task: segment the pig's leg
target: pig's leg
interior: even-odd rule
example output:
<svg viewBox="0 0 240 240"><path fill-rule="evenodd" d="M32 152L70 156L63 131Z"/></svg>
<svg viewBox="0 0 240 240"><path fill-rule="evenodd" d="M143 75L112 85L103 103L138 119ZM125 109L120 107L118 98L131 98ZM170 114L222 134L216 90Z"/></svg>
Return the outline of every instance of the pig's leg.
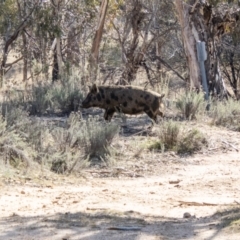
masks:
<svg viewBox="0 0 240 240"><path fill-rule="evenodd" d="M110 122L115 112L115 108L108 108L105 110L104 117L105 120Z"/></svg>
<svg viewBox="0 0 240 240"><path fill-rule="evenodd" d="M157 116L154 114L153 113L151 110L146 110L145 112L156 124L157 120Z"/></svg>
<svg viewBox="0 0 240 240"><path fill-rule="evenodd" d="M158 109L157 114L158 115L162 117L163 119L163 112Z"/></svg>

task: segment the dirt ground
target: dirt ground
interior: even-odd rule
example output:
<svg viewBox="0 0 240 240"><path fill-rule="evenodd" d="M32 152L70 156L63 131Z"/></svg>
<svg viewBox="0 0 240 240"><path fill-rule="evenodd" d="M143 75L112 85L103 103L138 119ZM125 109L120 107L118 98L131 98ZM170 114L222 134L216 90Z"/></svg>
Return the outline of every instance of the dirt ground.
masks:
<svg viewBox="0 0 240 240"><path fill-rule="evenodd" d="M198 129L204 131L209 141L208 148L192 156L179 156L172 152L168 153L154 153L147 151L141 151L146 137L132 133L120 135L112 146L121 152L121 160L111 167L102 167L96 166L83 170L80 176L60 176L45 172L41 174L30 173L23 175L6 168L1 170L0 181L0 239L19 239L23 240L50 239L79 239L92 240L109 239L113 240L126 239L151 240L155 239L168 240L184 239L209 240L236 240L240 239L240 134L225 129L198 123Z"/></svg>

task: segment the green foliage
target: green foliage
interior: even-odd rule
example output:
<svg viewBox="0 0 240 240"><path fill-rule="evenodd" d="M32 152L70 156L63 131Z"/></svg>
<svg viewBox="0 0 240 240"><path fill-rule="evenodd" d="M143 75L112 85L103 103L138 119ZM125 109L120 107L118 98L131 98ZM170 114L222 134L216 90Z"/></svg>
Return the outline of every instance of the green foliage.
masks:
<svg viewBox="0 0 240 240"><path fill-rule="evenodd" d="M70 124L69 131L74 133L75 137L71 142L71 145L79 144L77 145L83 150L85 157L91 158L106 159L108 155L110 155L109 145L110 145L113 139L119 131L119 126L115 123L101 122L96 118L90 118L86 120L83 120L76 122L76 117L70 118Z"/></svg>
<svg viewBox="0 0 240 240"><path fill-rule="evenodd" d="M55 36L57 36L56 37L61 35L61 29L60 27L57 23L57 18L56 14L57 13L53 14L53 9L50 5L43 8L37 8L37 10L35 14L36 19L38 19L38 21L36 23L36 36L39 37L47 37L49 33L49 32Z"/></svg>
<svg viewBox="0 0 240 240"><path fill-rule="evenodd" d="M109 145L110 145L113 139L119 131L119 127L116 123L98 122L94 119L90 119L86 121L83 121L82 130L82 139L85 144L84 150L86 155L87 155L91 158L90 159L94 157L97 158L102 159L106 159L108 155L110 155Z"/></svg>
<svg viewBox="0 0 240 240"><path fill-rule="evenodd" d="M236 131L240 131L240 102L232 99L227 100L229 101L215 102L209 115L213 117L213 124L218 125L224 126L228 128Z"/></svg>
<svg viewBox="0 0 240 240"><path fill-rule="evenodd" d="M21 166L26 170L31 164L31 159L35 157L35 153L29 145L25 136L22 134L16 131L16 128L12 128L12 127L7 125L7 121L4 120L2 116L0 118L0 159L4 159L5 163L8 163L15 167Z"/></svg>
<svg viewBox="0 0 240 240"><path fill-rule="evenodd" d="M7 129L10 129L15 131L20 137L26 141L35 153L38 153L33 156L35 157L31 160L36 160L41 163L41 158L43 154L42 151L44 151L43 140L46 136L48 132L48 128L47 128L45 123L40 119L34 118L30 118L28 112L25 111L16 106L12 105L8 105L6 108L6 106L2 107L2 115L6 123L6 124Z"/></svg>
<svg viewBox="0 0 240 240"><path fill-rule="evenodd" d="M6 0L4 1L0 1L0 32L4 35L5 32L10 29L18 23L18 10L16 5L16 1L12 0Z"/></svg>
<svg viewBox="0 0 240 240"><path fill-rule="evenodd" d="M193 129L188 132L184 134L183 135L180 142L178 143L177 152L177 153L182 154L186 153L193 154L193 153L202 149L202 147L207 145L207 141L206 139L200 131L196 129Z"/></svg>
<svg viewBox="0 0 240 240"><path fill-rule="evenodd" d="M177 122L170 121L166 123L164 123L161 127L159 137L159 141L158 141L151 146L150 149L157 149L168 150L172 150L176 147L179 140L179 135L180 129L179 124L175 123Z"/></svg>
<svg viewBox="0 0 240 240"><path fill-rule="evenodd" d="M37 86L33 86L31 91L26 92L12 91L11 92L3 104L3 109L6 109L6 111L14 106L26 111L31 115L40 115L57 113L64 114L70 114L71 111L77 111L81 101L83 100L83 95L80 89L78 84L77 79L72 79L70 78L65 81L67 82L62 82L51 84L48 83L44 84L38 84Z"/></svg>
<svg viewBox="0 0 240 240"><path fill-rule="evenodd" d="M114 45L109 42L105 43L107 44L104 44L103 51L105 63L107 66L116 67L120 65L122 60L121 59L121 48L117 45L116 44Z"/></svg>
<svg viewBox="0 0 240 240"><path fill-rule="evenodd" d="M79 88L77 88L77 86L76 82L70 81L66 81L65 83L63 82L60 84L56 84L51 88L49 89L48 94L49 101L51 102L51 107L56 111L54 112L59 111L64 114L68 114L72 111L77 111L80 104L83 98L83 95Z"/></svg>
<svg viewBox="0 0 240 240"><path fill-rule="evenodd" d="M185 94L187 95L182 95L181 97L177 99L176 106L178 108L185 119L192 120L196 118L197 113L201 112L199 111L204 111L206 104L204 101L204 96L203 92L198 93L191 91L190 91Z"/></svg>
<svg viewBox="0 0 240 240"><path fill-rule="evenodd" d="M176 122L170 121L171 122L164 123L160 129L160 131L158 135L159 139L159 140L150 145L149 149L152 150L156 150L167 151L171 150L176 152L179 154L192 154L197 151L201 150L203 147L207 145L207 141L203 134L196 129L194 129L187 131Z"/></svg>
<svg viewBox="0 0 240 240"><path fill-rule="evenodd" d="M53 155L49 156L49 158L52 163L51 170L60 173L62 173L66 171L71 172L73 169L76 170L83 167L89 165L85 160L90 160L104 161L108 160L111 153L109 147L114 138L119 131L119 126L114 123L99 122L97 118L91 118L87 120L83 120L79 115L74 113L69 116L66 128L56 127L51 131L52 139L53 139L52 148L54 151Z"/></svg>
<svg viewBox="0 0 240 240"><path fill-rule="evenodd" d="M40 85L34 86L32 87L32 91L28 97L30 101L25 104L24 104L29 111L31 115L40 115L46 113L46 110L51 108L51 96L49 96L49 91L51 88L52 87L48 84L44 85L42 84L38 84ZM26 106L26 104L31 104L28 106Z"/></svg>

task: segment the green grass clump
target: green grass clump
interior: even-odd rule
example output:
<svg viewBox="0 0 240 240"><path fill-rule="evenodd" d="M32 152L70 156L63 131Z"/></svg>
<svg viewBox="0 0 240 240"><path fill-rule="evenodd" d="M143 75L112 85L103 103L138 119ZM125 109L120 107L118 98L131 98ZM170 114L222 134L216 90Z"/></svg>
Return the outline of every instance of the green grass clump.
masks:
<svg viewBox="0 0 240 240"><path fill-rule="evenodd" d="M200 131L196 129L193 129L186 133L185 133L179 142L177 148L177 153L180 154L184 154L186 153L193 154L193 153L202 149L202 147L207 145L207 141L206 139Z"/></svg>
<svg viewBox="0 0 240 240"><path fill-rule="evenodd" d="M159 130L158 137L159 139L151 144L149 147L150 150L161 150L162 152L170 150L175 150L177 145L179 141L180 131L180 125L175 122L171 121L164 123L163 124Z"/></svg>
<svg viewBox="0 0 240 240"><path fill-rule="evenodd" d="M82 121L81 131L81 135L80 137L84 147L85 156L89 156L90 160L91 158L106 159L111 154L109 148L110 145L113 140L114 137L118 134L119 130L119 125L115 123L103 122L101 122L96 119L92 118L92 120L90 117L90 119Z"/></svg>
<svg viewBox="0 0 240 240"><path fill-rule="evenodd" d="M65 81L67 82L63 82L60 84L56 84L52 86L53 87L49 89L48 94L49 101L51 102L51 107L54 111L55 112L59 112L63 114L69 114L73 111L77 111L83 98L83 94L77 86L76 82L72 81Z"/></svg>
<svg viewBox="0 0 240 240"><path fill-rule="evenodd" d="M65 80L53 83L39 83L38 85L32 86L32 89L28 91L10 91L5 97L5 101L1 104L8 108L13 106L18 107L26 111L31 115L37 115L39 116L49 114L62 114L66 115L73 111L77 111L83 98L83 95L81 90L79 78L67 77L66 76Z"/></svg>
<svg viewBox="0 0 240 240"><path fill-rule="evenodd" d="M191 129L193 130L186 131L186 129L180 126L180 124L176 122L170 121L171 122L164 123L161 128L158 135L158 140L152 144L151 144L149 148L150 150L154 150L169 151L169 150L177 152L179 154L192 154L200 150L205 146L207 145L207 141L206 139L200 131L196 129Z"/></svg>
<svg viewBox="0 0 240 240"><path fill-rule="evenodd" d="M185 119L189 120L193 120L196 119L197 114L204 110L206 107L206 102L204 102L204 94L203 92L197 93L193 91L189 91L184 95L177 99L176 106L178 110L180 110L181 113L184 118Z"/></svg>
<svg viewBox="0 0 240 240"><path fill-rule="evenodd" d="M51 169L56 172L61 173L66 172L64 171L70 172L73 170L77 170L89 165L93 160L99 162L103 161L107 163L111 155L110 146L114 138L119 132L119 126L114 123L101 122L96 118L90 118L86 120L81 119L80 115L72 113L69 118L66 127L62 128L63 127L55 128L51 132L53 140L54 146L52 146L55 152L50 156L52 164Z"/></svg>
<svg viewBox="0 0 240 240"><path fill-rule="evenodd" d="M29 168L31 164L31 160L35 157L36 154L34 150L32 149L24 136L16 131L16 129L8 126L6 119L5 121L1 115L0 117L0 157L3 161L3 163L12 165L14 167L22 167L25 171Z"/></svg>
<svg viewBox="0 0 240 240"><path fill-rule="evenodd" d="M232 99L228 99L230 100L219 102L215 102L210 113L210 114L213 118L213 119L212 123L215 125L220 125L236 131L240 131L240 102Z"/></svg>

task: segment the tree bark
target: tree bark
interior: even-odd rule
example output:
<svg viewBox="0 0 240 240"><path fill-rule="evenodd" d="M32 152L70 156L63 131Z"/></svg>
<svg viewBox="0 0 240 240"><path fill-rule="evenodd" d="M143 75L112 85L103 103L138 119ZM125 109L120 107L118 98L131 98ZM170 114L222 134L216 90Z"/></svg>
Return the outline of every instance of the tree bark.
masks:
<svg viewBox="0 0 240 240"><path fill-rule="evenodd" d="M193 89L200 90L201 82L201 78L199 66L197 58L196 45L196 41L193 30L190 20L190 8L188 4L186 4L181 0L176 0L175 3L176 8L181 29L182 36L184 48L187 60L189 70L190 88ZM198 35L197 31L194 33Z"/></svg>
<svg viewBox="0 0 240 240"><path fill-rule="evenodd" d="M6 66L9 50L10 47L13 43L18 37L19 35L23 30L29 24L29 20L32 14L35 9L35 7L34 7L29 14L19 25L16 29L14 33L9 37L7 39L4 44L4 46L2 52L2 60L0 64L0 88L2 88L3 84L3 78L6 71Z"/></svg>
<svg viewBox="0 0 240 240"><path fill-rule="evenodd" d="M126 23L124 29L124 35L121 41L122 49L122 57L124 65L124 70L118 84L124 85L129 84L136 79L137 72L140 66L144 64L144 56L149 46L149 42L152 40L147 41L147 37L152 20L152 18L148 24L147 29L146 29L143 37L141 33L142 24L145 18L145 14L143 11L143 7L140 1L136 0L132 2L133 5L126 19ZM126 45L127 36L132 34L132 38L129 45ZM140 45L140 36L143 39Z"/></svg>
<svg viewBox="0 0 240 240"><path fill-rule="evenodd" d="M205 61L205 65L207 80L209 91L212 95L220 97L220 98L227 97L227 91L222 76L220 68L218 47L222 36L231 30L238 19L230 17L228 11L222 12L213 11L213 7L206 1L191 0L185 1L179 0L175 0L175 4L181 28L185 51L188 61L190 81L190 86L199 90L201 83L200 72L197 58L196 45L197 41L202 41L206 43L207 60Z"/></svg>
<svg viewBox="0 0 240 240"><path fill-rule="evenodd" d="M109 0L103 0L101 6L99 16L99 22L94 38L91 51L89 62L89 69L90 81L93 82L96 80L97 76L98 62L100 45L103 33L104 25L109 2Z"/></svg>

